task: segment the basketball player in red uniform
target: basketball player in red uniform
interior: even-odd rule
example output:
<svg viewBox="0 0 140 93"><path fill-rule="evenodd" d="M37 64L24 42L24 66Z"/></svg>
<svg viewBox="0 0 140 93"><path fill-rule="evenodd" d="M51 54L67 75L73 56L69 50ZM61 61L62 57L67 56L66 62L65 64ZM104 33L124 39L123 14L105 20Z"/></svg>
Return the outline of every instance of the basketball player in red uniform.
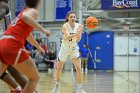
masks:
<svg viewBox="0 0 140 93"><path fill-rule="evenodd" d="M11 65L8 65L8 66L4 73L2 73L4 74L0 76L0 79L7 83L8 85L12 87L11 92L12 93L20 93L24 92L21 90L24 89L25 85L26 85L27 79L20 73ZM1 10L0 15L0 22L3 22L1 23L6 25L2 25L6 27L4 28L7 29L7 27L10 23L11 19L10 18L10 12L9 14L10 10L8 4L9 0L0 0L0 12ZM35 93L38 93L36 90ZM7 72L8 70L8 74Z"/></svg>
<svg viewBox="0 0 140 93"><path fill-rule="evenodd" d="M25 0L26 4L27 7L23 9L21 13L13 20L7 30L0 39L0 76L1 76L9 64L11 64L15 66L16 68L17 69L26 76L29 80L26 84L24 91L24 93L33 93L35 89L37 83L39 79L39 74L32 59L26 51L24 47L24 46L26 39L33 45L43 54L44 54L44 50L35 42L31 33L32 32L34 28L36 28L40 31L48 35L50 35L50 32L46 30L40 25L36 21L38 17L38 8L41 0Z"/></svg>

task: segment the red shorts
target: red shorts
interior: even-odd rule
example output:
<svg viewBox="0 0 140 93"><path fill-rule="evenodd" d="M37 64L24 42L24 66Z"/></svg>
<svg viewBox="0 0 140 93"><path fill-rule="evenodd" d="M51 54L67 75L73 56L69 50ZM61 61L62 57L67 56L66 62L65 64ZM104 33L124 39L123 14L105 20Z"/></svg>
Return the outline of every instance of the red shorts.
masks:
<svg viewBox="0 0 140 93"><path fill-rule="evenodd" d="M29 58L29 53L28 55L27 50L26 52L24 47L21 47L21 44L17 41L13 40L15 39L8 38L10 39L0 39L0 61L5 64L7 65L12 64L14 64L15 61L18 53L20 49L20 48L24 48L24 51L21 51L21 52L18 62L19 63L23 62Z"/></svg>

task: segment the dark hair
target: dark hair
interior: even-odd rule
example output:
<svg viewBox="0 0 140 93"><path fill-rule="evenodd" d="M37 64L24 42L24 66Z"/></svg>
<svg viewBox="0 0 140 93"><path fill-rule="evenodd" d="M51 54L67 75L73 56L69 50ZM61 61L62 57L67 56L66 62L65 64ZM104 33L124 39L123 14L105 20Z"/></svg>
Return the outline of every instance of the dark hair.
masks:
<svg viewBox="0 0 140 93"><path fill-rule="evenodd" d="M36 5L41 1L39 0L25 0L26 6L30 8L34 8L38 6Z"/></svg>
<svg viewBox="0 0 140 93"><path fill-rule="evenodd" d="M66 16L64 23L68 22L68 16L73 13L73 14L77 14L73 11L69 11Z"/></svg>
<svg viewBox="0 0 140 93"><path fill-rule="evenodd" d="M8 3L9 0L0 0L0 2L4 2Z"/></svg>

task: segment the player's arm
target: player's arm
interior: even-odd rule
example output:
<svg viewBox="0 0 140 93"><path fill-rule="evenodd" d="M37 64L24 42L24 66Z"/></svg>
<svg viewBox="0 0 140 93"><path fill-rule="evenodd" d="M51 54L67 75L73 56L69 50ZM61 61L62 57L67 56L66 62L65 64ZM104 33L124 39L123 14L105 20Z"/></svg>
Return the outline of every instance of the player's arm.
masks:
<svg viewBox="0 0 140 93"><path fill-rule="evenodd" d="M22 16L22 20L29 25L35 28L44 33L48 35L50 35L50 32L48 31L37 22L38 16L38 11L34 9L28 9L28 10L24 12Z"/></svg>
<svg viewBox="0 0 140 93"><path fill-rule="evenodd" d="M81 39L83 28L81 24L79 24L79 27L77 31L78 32L80 33L76 35L78 36L76 36L78 43Z"/></svg>
<svg viewBox="0 0 140 93"><path fill-rule="evenodd" d="M64 24L62 27L62 32L65 34L66 38L66 39L70 39L76 36L78 33L71 35L70 34L68 30L66 25Z"/></svg>
<svg viewBox="0 0 140 93"><path fill-rule="evenodd" d="M35 47L36 47L38 51L44 55L45 52L41 46L40 48L40 46L36 40L34 38L32 34L33 33L30 33L27 39L28 42Z"/></svg>

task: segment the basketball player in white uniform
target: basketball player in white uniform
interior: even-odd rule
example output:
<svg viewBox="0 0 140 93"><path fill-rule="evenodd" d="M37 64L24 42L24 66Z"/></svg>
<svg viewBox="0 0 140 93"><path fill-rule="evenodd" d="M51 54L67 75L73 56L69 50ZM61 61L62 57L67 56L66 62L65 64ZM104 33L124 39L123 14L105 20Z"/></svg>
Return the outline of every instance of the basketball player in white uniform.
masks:
<svg viewBox="0 0 140 93"><path fill-rule="evenodd" d="M76 69L76 78L78 86L77 93L87 93L83 91L82 87L81 66L81 61L80 57L79 50L78 42L80 41L82 33L83 27L82 29L82 25L75 22L76 21L76 17L75 13L71 11L72 12L68 12L64 25L63 25L61 30L64 34L62 38L62 42L60 50L58 55L58 59L56 73L56 80L57 80L54 90L53 88L53 93L57 93L57 87L59 87L60 83L60 78L62 73L62 69L65 62L68 56L70 56L71 60L73 63Z"/></svg>

